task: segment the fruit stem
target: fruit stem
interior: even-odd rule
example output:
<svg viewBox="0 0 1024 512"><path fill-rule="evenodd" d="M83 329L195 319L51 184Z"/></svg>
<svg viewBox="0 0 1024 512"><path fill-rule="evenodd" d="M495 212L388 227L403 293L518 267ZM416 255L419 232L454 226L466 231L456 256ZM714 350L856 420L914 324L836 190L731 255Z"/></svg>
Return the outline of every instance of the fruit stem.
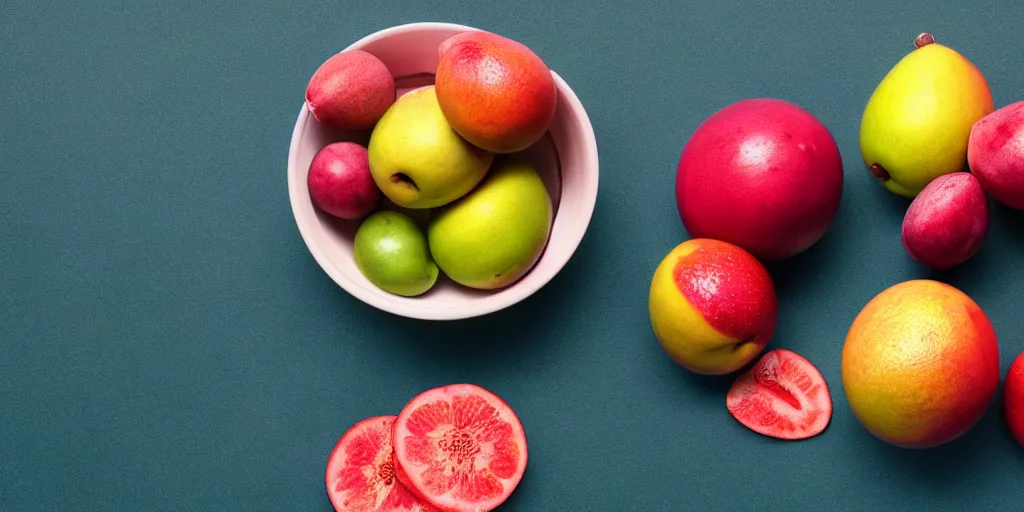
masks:
<svg viewBox="0 0 1024 512"><path fill-rule="evenodd" d="M915 40L915 47L920 48L927 45L935 43L935 38L929 33L925 32L920 34L919 34Z"/></svg>
<svg viewBox="0 0 1024 512"><path fill-rule="evenodd" d="M885 181L889 180L891 176L885 168L879 164L875 163L870 166L870 171L874 177L880 180Z"/></svg>

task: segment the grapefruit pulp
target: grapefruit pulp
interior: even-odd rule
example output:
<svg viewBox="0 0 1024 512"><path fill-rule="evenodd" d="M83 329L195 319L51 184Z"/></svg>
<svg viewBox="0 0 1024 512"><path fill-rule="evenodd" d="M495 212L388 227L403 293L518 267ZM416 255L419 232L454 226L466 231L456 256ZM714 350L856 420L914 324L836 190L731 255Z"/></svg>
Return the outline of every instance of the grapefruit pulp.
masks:
<svg viewBox="0 0 1024 512"><path fill-rule="evenodd" d="M500 397L478 386L469 384L456 384L428 390L415 397L404 407L394 425L395 456L396 470L405 485L417 496L446 512L483 512L495 509L509 497L521 480L527 466L527 445L524 430L516 414Z"/></svg>
<svg viewBox="0 0 1024 512"><path fill-rule="evenodd" d="M360 421L343 434L329 456L326 471L326 483L328 495L334 508L338 512L436 512L436 508L421 501L402 486L396 479L393 462L392 434L396 416L377 416Z"/></svg>
<svg viewBox="0 0 1024 512"><path fill-rule="evenodd" d="M788 440L797 440L812 437L822 432L829 423L833 408L830 393L825 379L816 367L806 359L790 350L776 349L767 353L748 371L739 376L727 394L727 408L732 416L747 428L766 436Z"/></svg>

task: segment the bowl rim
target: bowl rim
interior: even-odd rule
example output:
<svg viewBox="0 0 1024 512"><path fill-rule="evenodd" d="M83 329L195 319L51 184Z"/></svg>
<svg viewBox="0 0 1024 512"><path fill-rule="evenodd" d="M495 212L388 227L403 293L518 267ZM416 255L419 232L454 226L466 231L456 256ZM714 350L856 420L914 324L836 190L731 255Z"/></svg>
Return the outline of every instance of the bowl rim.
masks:
<svg viewBox="0 0 1024 512"><path fill-rule="evenodd" d="M573 90L555 71L551 70L559 94L569 105L569 110L579 117L579 125L585 129L577 133L585 150L586 160L593 162L592 179L587 180L589 185L581 194L583 208L577 212L574 224L581 227L567 233L560 243L566 250L554 259L548 271L531 281L524 280L537 268L532 269L518 282L495 292L502 293L500 299L493 295L452 308L410 307L378 297L355 283L331 263L324 249L316 243L313 226L300 211L298 197L303 191L293 186L290 178L294 172L299 172L297 163L298 151L309 116L309 110L303 100L290 139L286 176L293 219L308 250L320 267L335 283L357 299L377 309L403 317L422 320L458 320L482 316L504 309L524 301L549 283L565 266L576 252L589 228L596 205L600 173L596 136L589 115ZM453 30L461 32L482 30L466 25L443 22L413 22L385 28L367 35L347 46L343 51L362 48L376 41L395 34L421 30Z"/></svg>

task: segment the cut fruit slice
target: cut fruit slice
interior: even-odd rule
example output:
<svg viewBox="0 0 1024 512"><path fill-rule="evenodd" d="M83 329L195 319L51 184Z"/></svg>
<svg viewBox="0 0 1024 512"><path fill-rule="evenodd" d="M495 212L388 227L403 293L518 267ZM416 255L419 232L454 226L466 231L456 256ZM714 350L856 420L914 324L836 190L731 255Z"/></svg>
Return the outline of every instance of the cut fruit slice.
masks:
<svg viewBox="0 0 1024 512"><path fill-rule="evenodd" d="M827 383L817 368L805 358L789 350L776 349L766 353L751 369L738 377L727 394L727 408L732 416L743 425L756 432L771 437L788 440L799 440L816 436L826 428L830 421L833 407Z"/></svg>
<svg viewBox="0 0 1024 512"><path fill-rule="evenodd" d="M411 492L446 512L483 512L495 509L509 497L521 480L527 464L527 445L524 430L516 414L501 398L478 386L469 384L456 384L428 390L415 397L403 408L395 424L395 456L397 471Z"/></svg>
<svg viewBox="0 0 1024 512"><path fill-rule="evenodd" d="M398 482L394 470L392 436L396 416L377 416L360 421L344 433L330 454L326 470L326 482L328 495L336 512L437 512L436 508L418 499Z"/></svg>

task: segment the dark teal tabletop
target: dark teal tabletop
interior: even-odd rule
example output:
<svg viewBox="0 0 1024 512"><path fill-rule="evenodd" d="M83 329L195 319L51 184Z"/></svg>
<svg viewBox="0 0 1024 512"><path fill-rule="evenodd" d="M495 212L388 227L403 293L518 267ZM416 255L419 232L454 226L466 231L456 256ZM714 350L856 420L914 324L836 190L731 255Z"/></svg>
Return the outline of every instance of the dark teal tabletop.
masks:
<svg viewBox="0 0 1024 512"><path fill-rule="evenodd" d="M852 416L840 383L840 356L845 334L862 305L887 286L916 277L935 277L965 290L985 309L999 334L1002 372L1024 347L1024 215L993 205L991 231L979 255L954 271L936 274L909 260L898 233L907 202L875 184L858 155L859 118L874 87L924 30L966 55L986 74L998 107L1024 98L1020 2L813 2L582 2L578 1L454 2L107 2L49 3L13 0L0 4L0 442L0 511L331 511L323 482L327 455L345 429L369 415L394 414L415 394L432 386L473 381L513 403L528 433L530 456L526 477L502 510L528 511L827 510L1020 510L1024 501L1024 450L1012 443L997 401L971 433L947 446L918 452L891 447L870 436ZM412 21L451 21L494 31L526 43L575 89L594 123L601 160L600 194L589 231L568 266L540 292L511 309L468 321L429 324L382 313L353 298L327 277L304 246L291 214L285 177L288 143L307 80L321 60L372 31ZM724 395L734 377L698 378L669 361L652 334L646 306L653 269L671 248L687 238L676 211L673 185L679 150L702 119L729 103L759 95L787 99L810 110L833 132L844 158L846 182L840 211L827 236L806 254L771 269L780 297L779 327L769 347L793 348L817 365L831 386L836 411L826 432L803 442L781 442L753 433L728 416Z"/></svg>

